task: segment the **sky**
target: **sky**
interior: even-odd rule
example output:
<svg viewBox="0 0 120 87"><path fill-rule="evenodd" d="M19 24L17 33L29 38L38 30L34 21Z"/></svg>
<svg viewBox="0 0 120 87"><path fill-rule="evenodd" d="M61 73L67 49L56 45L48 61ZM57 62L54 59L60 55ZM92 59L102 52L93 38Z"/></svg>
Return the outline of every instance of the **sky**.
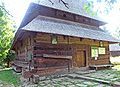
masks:
<svg viewBox="0 0 120 87"><path fill-rule="evenodd" d="M18 27L22 20L29 5L31 1L32 0L4 0L6 9L7 9L12 16L13 16L13 20L15 20L17 27Z"/></svg>
<svg viewBox="0 0 120 87"><path fill-rule="evenodd" d="M10 14L11 14L15 17L12 18L16 21L17 27L18 27L23 18L28 7L31 1L32 0L3 0L5 1L5 5L8 10L9 10ZM120 25L120 21L119 23L120 19L120 0L118 0L119 2L114 5L114 9L110 11L110 13L106 15L106 14L103 13L99 15L103 20L103 21L107 22L107 26L106 24L107 29L113 36L116 35L117 27L115 27ZM96 5L97 7L95 8L99 8L100 5L101 7L100 6L101 10L104 9L105 4L104 3L102 4Z"/></svg>

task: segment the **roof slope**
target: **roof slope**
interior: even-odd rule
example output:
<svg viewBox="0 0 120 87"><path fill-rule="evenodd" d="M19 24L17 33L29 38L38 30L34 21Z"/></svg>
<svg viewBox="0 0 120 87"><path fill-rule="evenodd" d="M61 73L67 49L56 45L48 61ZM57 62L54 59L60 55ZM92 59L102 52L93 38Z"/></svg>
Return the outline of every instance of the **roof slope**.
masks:
<svg viewBox="0 0 120 87"><path fill-rule="evenodd" d="M96 17L87 16L88 15L88 13L85 13L85 10L83 10L83 9L79 8L79 6L78 7L76 7L76 10L78 8L78 11L79 11L78 13L74 12L75 10L72 10L72 11L67 11L68 10L68 8L65 7L62 3L62 6L59 7L59 6L58 6L58 8L57 7L54 7L54 5L50 6L49 5L48 6L41 3L42 5L39 4L36 4L36 3L32 3L29 6L24 17L19 27L19 29L25 26L25 25L27 25L30 21L32 21L35 17L37 17L38 15L48 16L48 17L52 17L51 14L53 15L55 13L52 11L54 9L55 11L63 11L63 12L66 12L70 14L72 13L75 15L78 16L78 15L81 16L87 19L91 19L91 20L94 20L96 23L98 23L98 26L101 26L107 23L106 23L100 20L97 19ZM74 6L76 6L77 4L73 6L73 8L71 7L71 8L69 8L69 10L71 9L75 9ZM49 0L40 0L40 2L44 2ZM79 0L79 1L84 1L85 2L84 0ZM59 0L55 0L55 1L59 1ZM49 4L52 4L49 2ZM54 4L57 5L57 3ZM62 9L59 9L59 8L62 8ZM67 9L67 10L64 10L64 9ZM54 15L53 17L55 17ZM54 0L51 1L54 1ZM68 0L69 1L69 0ZM81 3L80 3L81 4ZM59 5L59 4L58 5ZM60 5L61 5L61 4ZM83 5L83 4L82 4ZM81 6L81 5L80 5ZM53 6L53 7L52 6ZM54 7L54 8L53 8Z"/></svg>
<svg viewBox="0 0 120 87"><path fill-rule="evenodd" d="M53 7L52 6L50 6L46 5L41 3L42 5L34 3L31 3L28 9L27 10L25 15L16 33L14 38L13 43L11 49L15 44L15 43L18 39L19 38L22 36L22 29L20 29L26 26L26 25L29 26L27 24L30 23L29 25L32 24L30 22L32 21L33 23L32 19L33 21L35 17L36 18L39 14L40 15L51 17L50 14L48 14L49 13L48 10L52 13L51 14L55 14L51 12L53 11L53 8L54 8L54 10L59 9L59 10L56 11L61 11L62 11L62 10L66 12L70 13L70 12L77 16L79 15L80 17L82 14L82 18L84 16L86 18L84 14L81 13L85 13L81 11L81 9L80 7L77 11L79 10L78 14L77 12L74 12L74 10L78 9L76 7L74 8L75 5L70 5L74 7L71 7L68 9L72 11L66 11L68 10L63 4L59 7L58 8L53 6ZM93 20L98 23L99 26L105 24L104 22L97 20L89 18L92 20ZM49 1L47 0L40 0L40 2L43 1L44 2L45 1ZM71 0L64 0L68 2L69 1ZM58 0L52 0L55 1L60 1ZM62 29L67 28L66 26ZM67 34L70 35L72 36L72 34ZM71 1L73 2L75 2L73 0ZM76 3L76 5L80 5L78 4ZM34 30L35 32L34 28L33 30L30 31L33 31ZM61 33L59 34L63 34L63 35L65 34ZM50 25L53 23L51 22L52 23L48 25ZM73 4L71 2L69 3ZM48 21L44 22L47 23L47 22ZM78 0L75 1L77 2ZM79 0L82 1L84 0ZM57 7L57 2L56 5ZM53 32L56 33L58 32ZM49 4L51 4L50 2ZM50 8L48 7L52 7ZM63 8L61 9L59 8ZM62 25L64 25L63 23ZM58 26L57 24L56 26ZM38 31L40 31L39 29ZM47 30L46 32L48 32ZM66 33L65 35L67 35ZM64 10L65 9L67 10Z"/></svg>
<svg viewBox="0 0 120 87"><path fill-rule="evenodd" d="M84 4L85 6L88 2L88 0L62 0L66 3L68 3L68 7L70 8L65 7L65 5L61 2L58 1L60 0L51 0L51 2L48 0L39 0L39 2L35 2L35 3L46 6L52 8L57 9L68 12L80 15L88 17L94 19L101 20L100 17L99 17L96 15L94 15L94 16L85 11L84 6L85 8Z"/></svg>
<svg viewBox="0 0 120 87"><path fill-rule="evenodd" d="M108 34L104 31L96 27L91 26L87 25L84 25L79 23L63 20L54 18L41 16L39 15L24 27L21 29L25 30L39 32L49 33L56 34L71 36L78 37L93 39L98 40L113 42L119 42L118 40L112 37L112 36Z"/></svg>

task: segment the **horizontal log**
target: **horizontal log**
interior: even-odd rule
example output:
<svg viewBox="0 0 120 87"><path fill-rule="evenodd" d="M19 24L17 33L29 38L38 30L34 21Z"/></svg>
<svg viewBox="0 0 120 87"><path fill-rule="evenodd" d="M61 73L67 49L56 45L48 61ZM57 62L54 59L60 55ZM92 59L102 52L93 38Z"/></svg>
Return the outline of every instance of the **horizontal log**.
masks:
<svg viewBox="0 0 120 87"><path fill-rule="evenodd" d="M23 77L26 78L32 78L30 77L34 74L29 71L26 71L23 73Z"/></svg>
<svg viewBox="0 0 120 87"><path fill-rule="evenodd" d="M58 58L57 59L55 58L34 58L34 65L35 67L44 68L49 67L53 67L58 66L56 67L61 66L68 66L69 63L71 66L71 60Z"/></svg>
<svg viewBox="0 0 120 87"><path fill-rule="evenodd" d="M93 60L89 61L89 65L93 64L91 65L95 64L93 65L98 64L108 64L110 60L108 59L102 59L100 60Z"/></svg>
<svg viewBox="0 0 120 87"><path fill-rule="evenodd" d="M59 52L58 50L35 50L33 52L34 57L41 57L41 56L44 56L45 57L45 55L43 54L54 55L54 56L57 56L61 58L62 57L62 58L66 56L67 58L68 56L72 56L72 51L62 51L60 50ZM57 58L57 57L54 57ZM60 57L60 56L62 56Z"/></svg>
<svg viewBox="0 0 120 87"><path fill-rule="evenodd" d="M32 70L34 71L35 70L39 71L50 70L59 69L68 68L68 66L56 66L52 67L48 67L42 68L36 68Z"/></svg>
<svg viewBox="0 0 120 87"><path fill-rule="evenodd" d="M72 59L72 56L59 55L55 55L47 54L43 54L43 57L56 58L68 59Z"/></svg>
<svg viewBox="0 0 120 87"><path fill-rule="evenodd" d="M67 67L49 67L49 68L45 68L41 70L41 69L40 70L39 69L34 74L41 76L52 75L52 74L55 74L62 71L65 70L67 71L68 70ZM33 72L36 70L33 70ZM67 70L66 69L67 69Z"/></svg>

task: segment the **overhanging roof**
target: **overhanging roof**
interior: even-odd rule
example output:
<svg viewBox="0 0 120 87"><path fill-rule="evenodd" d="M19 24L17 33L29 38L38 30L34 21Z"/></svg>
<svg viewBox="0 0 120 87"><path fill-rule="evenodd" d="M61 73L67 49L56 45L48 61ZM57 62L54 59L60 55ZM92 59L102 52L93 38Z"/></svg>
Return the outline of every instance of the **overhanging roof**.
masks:
<svg viewBox="0 0 120 87"><path fill-rule="evenodd" d="M99 15L94 15L90 14L93 12L88 12L85 10L85 6L90 3L89 2L88 0L63 0L64 2L68 4L68 8L66 7L65 6L61 1L57 0L51 0L51 3L50 0L39 0L39 2L37 1L33 1L36 3L40 5L46 6L52 8L60 10L67 12L70 12L71 13L80 15L90 18L97 20L102 21L100 17L97 16Z"/></svg>
<svg viewBox="0 0 120 87"><path fill-rule="evenodd" d="M110 35L104 31L96 27L91 26L78 23L65 20L58 19L49 17L41 16L40 15L38 16L25 26L26 27L20 28L23 30L32 31L39 32L48 33L57 34L69 36L79 37L92 39L106 41L113 42L120 42L120 41L118 41L118 40L114 38Z"/></svg>
<svg viewBox="0 0 120 87"><path fill-rule="evenodd" d="M84 12L81 11L85 11L81 9L81 6L80 9L78 5L78 9L73 7L76 6L72 4L76 4L74 3L70 3L72 2L69 0L70 1L69 4L70 2L69 6L71 4L70 8L68 10L66 7L65 8L63 4L61 5L60 3L60 7L55 7L57 6L57 3L55 3L56 6L54 7L55 6L50 6L51 3L48 4L50 5L44 4L47 2L43 3L43 2L38 4L34 3L31 3L27 11L26 12L26 13L17 31L14 38L11 48L12 49L16 42L19 38L20 37L22 36L22 32L25 32L20 28L23 28L25 26L35 18L39 15L49 16L48 17L50 16L51 17L48 13L49 10L52 14L53 8L56 12L56 9L58 11L62 11L66 12L70 14L72 13L74 15L78 16L78 15L83 17L86 18L93 20L97 23L98 26L100 26L105 24L107 24L99 20L94 19L95 17L92 18L85 15L84 16ZM62 5L62 7L64 8L60 9ZM79 3L77 4L76 5L77 5L81 4ZM73 2L75 1L73 0L71 1ZM44 1L42 0L39 2ZM54 0L55 2L57 1L55 0ZM46 1L48 0L43 0ZM32 31L34 30L29 30ZM25 30L27 30L26 28ZM39 29L38 31L40 31Z"/></svg>
<svg viewBox="0 0 120 87"><path fill-rule="evenodd" d="M41 0L39 4L33 3L30 4L22 21L19 27L20 28L24 27L26 25L36 17L39 15L41 15L51 17L50 14L55 14L53 13L53 9L56 11L61 11L66 12L70 14L72 14L78 16L85 17L83 18L94 20L97 24L99 26L105 25L106 23L102 21L98 18L97 18L94 16L86 16L89 14L85 12L81 6L84 5L81 3L85 2L83 3L87 2L83 0L77 0L79 3L78 4L76 3L77 4L69 2L70 7L69 9L65 7L64 7L63 3L62 5L57 3L56 1L57 1L59 0L54 0L55 2L54 6L53 4L52 6L50 2L49 1L49 0ZM75 1L74 1L72 0L72 2L77 2ZM80 5L79 6L76 7L76 5ZM77 12L75 11L77 8ZM69 1L71 0L69 0L67 0ZM48 3L46 2L48 1ZM53 17L55 17L54 15ZM79 7L80 6L80 9Z"/></svg>

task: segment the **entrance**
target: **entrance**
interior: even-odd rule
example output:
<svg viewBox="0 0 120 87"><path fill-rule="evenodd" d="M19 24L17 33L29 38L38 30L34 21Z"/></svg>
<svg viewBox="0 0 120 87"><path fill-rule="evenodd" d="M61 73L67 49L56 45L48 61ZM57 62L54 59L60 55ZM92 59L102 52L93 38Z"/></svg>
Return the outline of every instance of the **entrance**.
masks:
<svg viewBox="0 0 120 87"><path fill-rule="evenodd" d="M76 56L76 60L75 60L77 67L85 67L86 65L86 51L84 50L77 50Z"/></svg>

